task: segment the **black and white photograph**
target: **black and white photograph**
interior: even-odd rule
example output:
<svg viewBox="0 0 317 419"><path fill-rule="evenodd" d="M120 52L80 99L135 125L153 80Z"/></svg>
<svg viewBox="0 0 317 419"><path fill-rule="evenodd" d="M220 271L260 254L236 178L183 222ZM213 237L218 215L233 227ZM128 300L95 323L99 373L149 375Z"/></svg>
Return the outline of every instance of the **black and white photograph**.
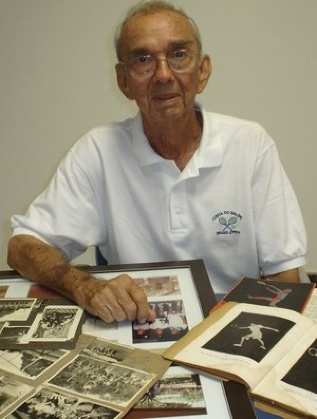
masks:
<svg viewBox="0 0 317 419"><path fill-rule="evenodd" d="M84 316L84 312L82 308L74 305L63 299L49 299L23 298L21 299L0 299L0 322L3 326L0 332L0 349L43 348L50 344L63 344L64 349L74 347L79 334Z"/></svg>
<svg viewBox="0 0 317 419"><path fill-rule="evenodd" d="M49 380L49 384L80 395L92 398L98 402L105 403L110 402L122 407L126 406L133 397L147 384L152 380L153 375L142 371L129 368L116 364L103 361L102 360L82 355L78 355L75 359L59 372L56 376Z"/></svg>
<svg viewBox="0 0 317 419"><path fill-rule="evenodd" d="M25 336L25 341L39 341L43 340L48 341L51 339L55 341L58 340L68 340L73 336L81 319L82 311L78 306L46 306L43 312L37 316L27 336Z"/></svg>
<svg viewBox="0 0 317 419"><path fill-rule="evenodd" d="M1 369L19 376L31 379L36 379L46 372L48 368L55 364L68 354L69 351L58 349L53 350L37 349L26 349L18 351L12 350L0 350L0 361Z"/></svg>
<svg viewBox="0 0 317 419"><path fill-rule="evenodd" d="M169 300L165 301L150 301L149 304L156 314L156 319L152 322L147 322L141 323L135 320L132 325L132 329L133 343L157 342L176 341L187 333L188 329L188 324L185 312L184 305L182 300Z"/></svg>
<svg viewBox="0 0 317 419"><path fill-rule="evenodd" d="M298 360L284 377L283 377L282 381L286 383L303 389L313 393L317 395L317 338L303 355Z"/></svg>
<svg viewBox="0 0 317 419"><path fill-rule="evenodd" d="M249 278L243 278L239 284L229 293L224 298L225 301L242 302L259 305L292 309L301 312L314 287L313 284L297 283L286 283L274 281L257 280Z"/></svg>
<svg viewBox="0 0 317 419"><path fill-rule="evenodd" d="M15 403L21 398L32 391L32 387L31 387L26 384L21 383L15 378L9 375L2 371L0 371L0 417L2 417L3 412L8 408Z"/></svg>
<svg viewBox="0 0 317 419"><path fill-rule="evenodd" d="M169 275L165 276L150 277L138 278L134 278L137 285L142 287L148 297L161 297L165 296L174 297L178 297L181 295L178 278L176 275Z"/></svg>
<svg viewBox="0 0 317 419"><path fill-rule="evenodd" d="M294 325L295 323L289 320L278 317L267 315L252 313L242 312L232 321L202 347L204 349L242 356L250 358L257 362L261 361L280 340Z"/></svg>
<svg viewBox="0 0 317 419"><path fill-rule="evenodd" d="M0 299L0 322L11 321L26 321L29 317L32 310L34 304L36 300L34 299L11 299L5 298L7 299Z"/></svg>
<svg viewBox="0 0 317 419"><path fill-rule="evenodd" d="M41 389L40 391L21 405L20 405L18 409L10 415L8 419L32 419L36 418L47 419L95 419L99 418L110 419L114 419L118 416L118 412L110 408L102 406L96 404L80 398L63 394L46 389Z"/></svg>
<svg viewBox="0 0 317 419"><path fill-rule="evenodd" d="M99 338L98 343L93 343L89 344L86 348L82 349L81 353L86 356L91 357L113 363L119 363L123 361L130 354L133 349L132 347L127 347L120 345L112 344L111 342L103 341Z"/></svg>
<svg viewBox="0 0 317 419"><path fill-rule="evenodd" d="M6 345L14 344L12 343L17 344L21 343L21 341L22 337L26 335L29 331L30 328L26 326L7 326L8 323L5 323L0 332L0 338L2 342L8 344Z"/></svg>
<svg viewBox="0 0 317 419"><path fill-rule="evenodd" d="M180 367L171 366L159 381L155 383L153 387L147 392L135 407L138 409L190 409L195 410L196 414L202 414L206 413L206 409L204 396L199 375ZM196 412L198 408L200 412Z"/></svg>

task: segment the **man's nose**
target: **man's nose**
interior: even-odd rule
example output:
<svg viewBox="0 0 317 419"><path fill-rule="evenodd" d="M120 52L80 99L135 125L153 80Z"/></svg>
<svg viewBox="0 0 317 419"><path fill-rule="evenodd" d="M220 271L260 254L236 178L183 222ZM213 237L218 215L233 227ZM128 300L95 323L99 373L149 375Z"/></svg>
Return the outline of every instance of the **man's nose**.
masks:
<svg viewBox="0 0 317 419"><path fill-rule="evenodd" d="M161 82L165 82L165 83L171 80L174 76L174 74L170 67L168 62L167 59L162 57L163 58L157 58L155 71L154 76L157 80Z"/></svg>

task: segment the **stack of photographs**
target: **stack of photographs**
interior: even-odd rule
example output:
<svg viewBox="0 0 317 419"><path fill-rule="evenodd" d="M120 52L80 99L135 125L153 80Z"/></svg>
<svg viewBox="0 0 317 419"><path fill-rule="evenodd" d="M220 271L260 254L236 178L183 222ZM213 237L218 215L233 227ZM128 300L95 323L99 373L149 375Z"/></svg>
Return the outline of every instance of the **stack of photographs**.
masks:
<svg viewBox="0 0 317 419"><path fill-rule="evenodd" d="M1 366L0 373L0 417L15 418L45 418L49 419L58 418L114 418L118 419L124 416L133 405L147 392L166 370L170 363L157 354L147 351L136 349L86 335L81 335L76 349L71 351L63 350L56 351L42 350L34 350L16 351L12 350L0 351Z"/></svg>
<svg viewBox="0 0 317 419"><path fill-rule="evenodd" d="M0 298L0 349L47 348L65 348L69 349L74 347L81 331L81 327L84 320L84 311L79 307L70 303L66 300L60 299L54 299L50 300L35 298Z"/></svg>

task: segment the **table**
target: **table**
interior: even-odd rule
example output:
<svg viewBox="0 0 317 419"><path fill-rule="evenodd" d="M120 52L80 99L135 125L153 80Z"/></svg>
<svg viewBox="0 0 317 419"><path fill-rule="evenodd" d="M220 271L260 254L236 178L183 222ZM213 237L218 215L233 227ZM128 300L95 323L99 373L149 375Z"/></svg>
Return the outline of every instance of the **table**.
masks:
<svg viewBox="0 0 317 419"><path fill-rule="evenodd" d="M194 287L184 288L184 301L187 292L191 296L189 305L194 306L192 299L193 293L193 288L195 288L198 296L203 316L207 316L211 307L217 302L208 278L201 261L185 261L183 262L168 262L157 264L145 264L121 265L102 267L85 267L83 268L98 277L109 278L114 276L114 273L126 272L137 277L144 272L153 276L178 274L183 275L192 274ZM225 392L224 405L228 404L229 411L220 405L217 419L226 419L231 417L234 419L252 419L256 418L255 411L244 386L234 382L223 382L223 387ZM15 283L15 292L21 293L20 297L26 297L29 288L34 284L20 277L15 271L0 271L0 284L10 283L12 291ZM216 398L211 397L219 391L219 384L215 385L214 390L207 397L214 414L221 397L220 393ZM129 419L133 419L149 417L157 417L158 411L149 411L146 415L133 409L126 417ZM207 415L190 416L186 416L187 419L192 418L207 418L211 416ZM172 411L165 410L164 418L171 415ZM183 414L180 410L178 413Z"/></svg>

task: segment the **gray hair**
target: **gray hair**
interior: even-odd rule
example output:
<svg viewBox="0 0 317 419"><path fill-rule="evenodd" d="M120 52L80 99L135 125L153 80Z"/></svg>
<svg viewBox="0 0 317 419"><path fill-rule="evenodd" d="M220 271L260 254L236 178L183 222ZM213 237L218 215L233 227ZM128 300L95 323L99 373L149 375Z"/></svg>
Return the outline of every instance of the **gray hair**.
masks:
<svg viewBox="0 0 317 419"><path fill-rule="evenodd" d="M200 53L202 49L202 45L200 33L199 29L196 23L193 18L189 17L183 9L175 6L168 1L160 0L141 0L134 6L129 9L123 21L119 25L115 33L115 37L114 41L117 58L120 62L121 58L122 40L122 35L123 29L130 19L137 15L148 15L153 14L157 12L164 11L168 11L176 13L186 18L192 26L195 39Z"/></svg>

